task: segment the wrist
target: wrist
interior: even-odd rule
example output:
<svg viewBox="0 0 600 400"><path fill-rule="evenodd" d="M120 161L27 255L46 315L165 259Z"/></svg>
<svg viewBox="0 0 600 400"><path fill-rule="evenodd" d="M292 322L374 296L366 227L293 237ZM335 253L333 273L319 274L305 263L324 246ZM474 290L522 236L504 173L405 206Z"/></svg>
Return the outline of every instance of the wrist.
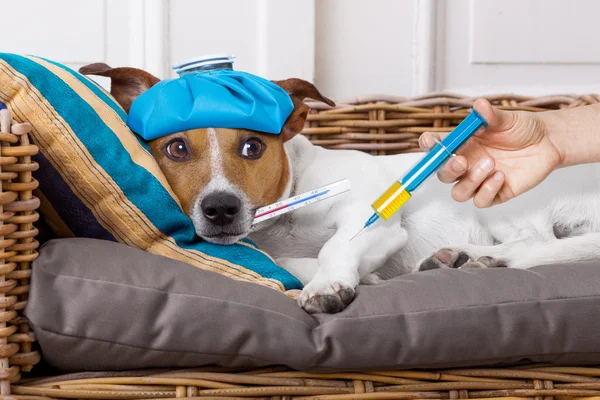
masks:
<svg viewBox="0 0 600 400"><path fill-rule="evenodd" d="M572 161L571 151L568 139L569 135L567 131L568 125L564 120L564 114L559 111L546 111L538 114L544 134L548 139L557 152L559 157L557 169L576 164Z"/></svg>
<svg viewBox="0 0 600 400"><path fill-rule="evenodd" d="M539 114L540 119L545 127L547 136L560 155L560 167L573 166L573 165L596 162L600 162L600 104L594 104L592 105L582 106L569 109L544 112Z"/></svg>

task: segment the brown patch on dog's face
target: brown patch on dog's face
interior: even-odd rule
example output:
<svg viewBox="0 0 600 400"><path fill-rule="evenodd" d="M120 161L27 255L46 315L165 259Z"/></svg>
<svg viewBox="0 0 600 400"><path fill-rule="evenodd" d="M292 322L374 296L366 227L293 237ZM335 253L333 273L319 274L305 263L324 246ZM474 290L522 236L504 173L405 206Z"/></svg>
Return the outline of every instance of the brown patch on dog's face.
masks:
<svg viewBox="0 0 600 400"><path fill-rule="evenodd" d="M208 184L211 178L210 157L206 155L209 150L208 139L204 128L174 134L153 140L149 142L152 153L166 177L173 191L177 196L181 203L184 211L187 215L190 215L192 205L199 192ZM179 140L189 147L189 160L183 160L179 161L169 156L169 146L172 148L177 145ZM194 139L189 141L188 137Z"/></svg>
<svg viewBox="0 0 600 400"><path fill-rule="evenodd" d="M215 129L223 162L223 172L226 179L246 194L250 202L255 209L275 202L282 196L289 180L289 169L288 160L284 148L283 141L276 135L265 134L239 129ZM256 152L257 148L260 153Z"/></svg>

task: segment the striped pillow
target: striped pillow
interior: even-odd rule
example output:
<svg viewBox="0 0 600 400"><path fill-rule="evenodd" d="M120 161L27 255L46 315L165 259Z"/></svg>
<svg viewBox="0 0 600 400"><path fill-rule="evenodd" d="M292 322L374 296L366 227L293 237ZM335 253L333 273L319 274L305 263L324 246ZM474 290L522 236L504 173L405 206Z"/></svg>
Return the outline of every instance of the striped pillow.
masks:
<svg viewBox="0 0 600 400"><path fill-rule="evenodd" d="M36 161L41 165L35 176L40 181L41 215L59 237L75 236L111 240L174 259L239 280L257 283L294 295L301 285L297 279L275 264L274 260L247 239L231 246L220 246L203 241L196 235L192 222L185 214L145 143L130 131L125 122L126 114L110 95L91 80L60 64L38 57L0 53L0 101L6 105L17 121L29 121L33 126L32 139L41 149Z"/></svg>

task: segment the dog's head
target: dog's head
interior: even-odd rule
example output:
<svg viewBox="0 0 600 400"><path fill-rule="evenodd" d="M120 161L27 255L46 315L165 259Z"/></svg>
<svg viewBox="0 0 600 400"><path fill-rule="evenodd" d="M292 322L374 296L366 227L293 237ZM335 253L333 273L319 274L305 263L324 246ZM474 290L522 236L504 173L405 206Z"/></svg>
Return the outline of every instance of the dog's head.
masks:
<svg viewBox="0 0 600 400"><path fill-rule="evenodd" d="M187 214L192 220L198 235L210 242L221 244L231 244L243 238L249 233L256 209L272 203L280 199L289 183L289 164L283 145L303 129L309 108L302 102L306 98L319 100L331 105L335 104L320 94L314 85L306 81L296 78L274 82L286 91L292 99L294 109L286 121L279 135L265 134L243 129L205 128L179 132L150 141L148 145ZM81 67L80 72L87 75L98 75L111 78L111 93L127 113L133 101L142 93L157 83L159 79L142 70L134 68L112 68L105 64L99 63Z"/></svg>

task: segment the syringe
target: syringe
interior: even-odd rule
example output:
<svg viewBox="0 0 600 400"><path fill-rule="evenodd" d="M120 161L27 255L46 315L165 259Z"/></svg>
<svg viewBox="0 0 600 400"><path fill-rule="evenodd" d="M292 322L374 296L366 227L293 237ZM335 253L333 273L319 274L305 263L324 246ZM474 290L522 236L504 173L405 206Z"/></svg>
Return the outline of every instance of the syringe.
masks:
<svg viewBox="0 0 600 400"><path fill-rule="evenodd" d="M414 192L421 184L438 170L453 154L462 145L476 132L483 126L487 126L487 122L474 110L472 109L469 115L440 142L432 149L406 173L403 177L398 180L377 199L371 206L375 213L369 218L362 229L349 240L353 239L380 218L387 220L393 216L411 197Z"/></svg>

